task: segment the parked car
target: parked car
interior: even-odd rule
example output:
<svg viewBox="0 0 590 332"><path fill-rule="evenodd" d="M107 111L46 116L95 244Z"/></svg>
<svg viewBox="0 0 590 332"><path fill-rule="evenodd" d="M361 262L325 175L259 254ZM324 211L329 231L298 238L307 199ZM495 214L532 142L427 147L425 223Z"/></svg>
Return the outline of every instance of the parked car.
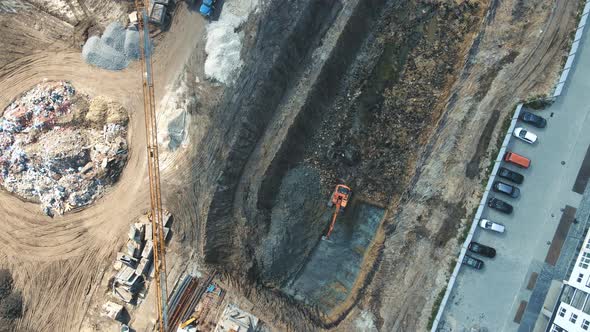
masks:
<svg viewBox="0 0 590 332"><path fill-rule="evenodd" d="M502 233L505 231L505 227L503 224L494 222L490 220L486 219L480 219L479 226L482 228L500 233Z"/></svg>
<svg viewBox="0 0 590 332"><path fill-rule="evenodd" d="M518 127L514 129L513 135L523 141L527 143L532 144L536 142L537 140L537 135L521 127Z"/></svg>
<svg viewBox="0 0 590 332"><path fill-rule="evenodd" d="M514 171L512 171L504 167L500 167L497 174L498 176L508 180L515 183L520 184L522 183L524 179L523 175Z"/></svg>
<svg viewBox="0 0 590 332"><path fill-rule="evenodd" d="M529 168L531 163L530 159L520 155L513 152L508 151L504 156L504 161L511 163L519 167L524 168Z"/></svg>
<svg viewBox="0 0 590 332"><path fill-rule="evenodd" d="M465 255L463 259L462 263L471 267L479 270L483 268L484 264L485 263L481 260L468 255Z"/></svg>
<svg viewBox="0 0 590 332"><path fill-rule="evenodd" d="M532 125L538 128L545 128L547 123L546 119L542 117L527 111L522 111L519 116L519 119L524 122Z"/></svg>
<svg viewBox="0 0 590 332"><path fill-rule="evenodd" d="M491 258L495 257L497 251L493 248L473 241L468 245L468 250L474 253L487 257Z"/></svg>
<svg viewBox="0 0 590 332"><path fill-rule="evenodd" d="M200 8L200 13L205 17L210 18L213 13L215 2L217 0L203 0L201 5Z"/></svg>
<svg viewBox="0 0 590 332"><path fill-rule="evenodd" d="M500 199L493 197L488 200L488 206L491 208L499 211L506 214L511 214L513 210L513 206L508 203Z"/></svg>
<svg viewBox="0 0 590 332"><path fill-rule="evenodd" d="M520 194L520 189L515 186L506 183L501 181L495 181L493 184L492 189L496 192L504 194L509 196L513 198L518 198Z"/></svg>

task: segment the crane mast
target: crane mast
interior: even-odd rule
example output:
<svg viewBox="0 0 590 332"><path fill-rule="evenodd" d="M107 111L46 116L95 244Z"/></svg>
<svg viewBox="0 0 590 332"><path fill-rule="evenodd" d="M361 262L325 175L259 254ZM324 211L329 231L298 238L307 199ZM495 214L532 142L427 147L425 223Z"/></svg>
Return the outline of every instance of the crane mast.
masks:
<svg viewBox="0 0 590 332"><path fill-rule="evenodd" d="M167 278L165 256L165 244L162 203L161 195L159 162L154 90L152 52L148 27L149 17L148 13L149 7L149 0L135 0L138 17L140 41L140 54L142 73L142 80L144 105L147 151L150 198L153 250L153 259L157 297L158 331L166 332L168 326L167 311L168 294L167 289Z"/></svg>

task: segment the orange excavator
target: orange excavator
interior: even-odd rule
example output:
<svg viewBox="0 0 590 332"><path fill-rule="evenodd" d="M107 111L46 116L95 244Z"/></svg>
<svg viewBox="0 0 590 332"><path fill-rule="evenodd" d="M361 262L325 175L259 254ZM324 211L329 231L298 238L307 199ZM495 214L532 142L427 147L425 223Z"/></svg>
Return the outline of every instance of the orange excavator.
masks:
<svg viewBox="0 0 590 332"><path fill-rule="evenodd" d="M340 212L344 211L344 209L347 205L349 199L352 192L351 188L342 184L338 184L335 189L328 204L329 207L335 206L335 208L329 228L329 229L326 235L321 238L324 240L328 240L334 227L337 217Z"/></svg>

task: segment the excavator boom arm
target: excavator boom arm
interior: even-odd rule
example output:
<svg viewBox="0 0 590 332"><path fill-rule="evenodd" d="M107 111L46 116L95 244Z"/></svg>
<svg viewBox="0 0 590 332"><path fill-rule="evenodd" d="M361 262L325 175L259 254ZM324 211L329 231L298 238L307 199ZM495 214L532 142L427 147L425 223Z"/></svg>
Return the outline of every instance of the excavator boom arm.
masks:
<svg viewBox="0 0 590 332"><path fill-rule="evenodd" d="M342 203L342 199L339 198L337 201L330 225L329 228L329 229L325 237L328 240L333 230L335 223L336 220L341 208Z"/></svg>

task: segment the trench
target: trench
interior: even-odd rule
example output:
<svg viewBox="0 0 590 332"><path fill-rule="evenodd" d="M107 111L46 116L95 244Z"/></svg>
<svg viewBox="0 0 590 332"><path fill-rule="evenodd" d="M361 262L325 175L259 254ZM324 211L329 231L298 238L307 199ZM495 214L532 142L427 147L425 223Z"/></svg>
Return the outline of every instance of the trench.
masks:
<svg viewBox="0 0 590 332"><path fill-rule="evenodd" d="M399 83L411 53L422 39L434 40L438 27L431 11L424 11L422 5L400 3L392 0L324 1L298 1L273 1L261 16L252 48L247 55L246 65L235 85L225 91L208 133L196 149L202 151L195 162L202 171L195 176L199 189L194 189L200 242L204 261L238 279L246 279L251 287L268 290L280 301L286 297L297 302L302 314L318 326L336 326L359 300L361 292L370 283L380 252L367 259L366 253L382 245L374 241L386 210L366 202L384 203L386 199L374 200L361 184L382 167L371 160L355 160L355 152L346 149L343 145L364 147L371 144L371 132L376 113L383 112L384 93ZM330 222L331 212L324 204L333 189L335 178L341 175L361 188L344 214L338 218L331 242L320 240ZM400 38L376 43L377 37L392 23L382 18L391 15L404 31ZM379 185L384 197L394 195L401 177L389 181L395 184ZM407 120L416 121L416 130L420 130L428 116L409 114ZM333 134L334 145L322 150L327 142L318 143L325 133ZM403 157L397 157L397 152L388 152L396 158L409 158L407 150L418 144L413 142L401 150ZM352 102L349 98L351 81L360 92ZM317 163L312 162L318 153L328 157ZM414 11L419 14L410 19L404 16ZM390 161L389 156L378 161L383 164ZM401 162L388 168L404 168ZM370 179L377 187L378 175Z"/></svg>

